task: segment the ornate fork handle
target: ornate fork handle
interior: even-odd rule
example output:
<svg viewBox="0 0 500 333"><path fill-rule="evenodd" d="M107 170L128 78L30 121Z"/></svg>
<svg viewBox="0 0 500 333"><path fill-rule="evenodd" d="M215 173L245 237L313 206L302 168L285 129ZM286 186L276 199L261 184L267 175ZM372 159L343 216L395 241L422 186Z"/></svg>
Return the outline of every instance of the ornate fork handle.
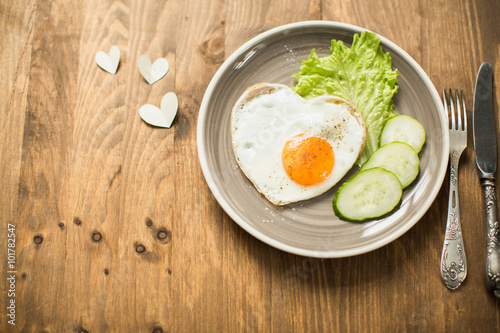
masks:
<svg viewBox="0 0 500 333"><path fill-rule="evenodd" d="M450 185L447 222L444 242L441 260L441 274L444 284L450 289L457 289L464 280L467 274L467 266L462 234L460 219L459 199L458 190L458 163L461 153L454 151L450 156L451 161L450 166Z"/></svg>

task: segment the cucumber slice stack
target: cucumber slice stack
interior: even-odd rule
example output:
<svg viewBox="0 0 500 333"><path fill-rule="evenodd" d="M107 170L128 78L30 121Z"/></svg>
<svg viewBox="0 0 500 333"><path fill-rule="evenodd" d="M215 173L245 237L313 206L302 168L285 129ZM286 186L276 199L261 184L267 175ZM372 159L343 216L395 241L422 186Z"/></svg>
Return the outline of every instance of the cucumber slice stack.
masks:
<svg viewBox="0 0 500 333"><path fill-rule="evenodd" d="M365 221L381 217L391 212L401 200L403 189L410 185L416 178L419 172L419 159L418 154L421 150L425 142L425 131L419 122L408 116L401 115L390 119L386 124L381 134L379 147L362 166L358 174L343 184L336 192L332 203L334 211L341 219L352 221Z"/></svg>

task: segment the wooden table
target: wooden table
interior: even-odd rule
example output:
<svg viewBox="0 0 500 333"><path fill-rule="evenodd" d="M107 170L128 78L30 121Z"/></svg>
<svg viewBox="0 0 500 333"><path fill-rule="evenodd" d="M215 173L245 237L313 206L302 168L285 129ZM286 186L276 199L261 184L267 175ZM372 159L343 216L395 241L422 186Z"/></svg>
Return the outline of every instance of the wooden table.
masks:
<svg viewBox="0 0 500 333"><path fill-rule="evenodd" d="M350 258L318 260L289 254L268 246L245 232L225 214L214 198L205 181L198 161L196 138L197 118L204 91L215 72L229 55L250 38L278 25L305 20L329 20L353 24L375 31L400 46L420 64L440 92L443 87L465 89L470 124L475 73L483 60L492 63L496 77L500 77L500 3L496 0L443 1L277 0L207 0L128 1L0 0L0 134L0 198L2 294L0 298L1 332L237 332L241 331L310 332L407 332L500 331L500 303L486 291L484 280L485 241L482 197L471 143L464 152L459 173L464 236L470 273L464 284L453 293L442 285L439 268L448 196L448 175L433 206L411 230L390 244L372 252ZM137 114L140 106L147 103L159 105L162 96L172 90L179 97L179 112L171 129L159 129L146 125ZM147 84L136 67L141 54L168 59L171 71L153 86ZM98 50L108 51L113 44L121 49L121 63L115 76L104 72L93 60ZM15 258L8 256L8 236L15 234ZM10 305L15 300L15 326L9 324ZM495 107L498 113L500 90L496 88Z"/></svg>

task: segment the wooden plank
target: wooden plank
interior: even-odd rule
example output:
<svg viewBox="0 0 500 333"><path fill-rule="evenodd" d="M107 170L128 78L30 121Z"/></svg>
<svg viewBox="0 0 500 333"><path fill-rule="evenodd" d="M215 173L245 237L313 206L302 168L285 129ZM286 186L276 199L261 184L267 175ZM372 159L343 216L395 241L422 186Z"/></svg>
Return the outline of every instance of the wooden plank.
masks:
<svg viewBox="0 0 500 333"><path fill-rule="evenodd" d="M0 306L4 311L0 325L0 331L6 331L20 322L19 309L20 289L23 283L18 254L20 250L19 231L20 225L17 218L19 183L19 177L21 165L22 147L29 81L29 69L35 21L35 3L20 1L0 1L1 14L0 27L0 60L0 69L2 76L0 83L0 133L1 142L0 147L0 169L4 171L0 181L0 225L2 231L0 235L0 255L2 259L2 296L0 300ZM15 284L11 284L8 279L15 276Z"/></svg>
<svg viewBox="0 0 500 333"><path fill-rule="evenodd" d="M172 303L174 307L171 325L179 331L202 331L210 332L222 331L221 313L223 301L222 297L223 269L222 255L221 212L219 207L206 189L206 185L197 159L196 130L198 112L205 89L213 75L224 59L224 18L226 9L223 1L202 2L192 0L183 1L178 13L179 19L176 31L177 36L175 89L181 100L175 128L175 139L174 144L175 158L174 179L176 199L173 203L173 208L172 275Z"/></svg>
<svg viewBox="0 0 500 333"><path fill-rule="evenodd" d="M69 182L71 190L66 201L68 216L68 237L67 272L64 281L70 307L67 320L61 320L61 330L70 328L89 331L119 331L125 328L138 329L132 315L129 320L116 320L116 314L121 312L135 314L136 268L133 234L135 224L126 219L125 201L124 180L128 177L131 166L128 160L130 156L125 138L129 138L130 126L136 114L130 105L129 84L135 66L133 50L129 49L132 3L116 1L90 2L83 12L81 34L78 41L80 46L79 63L76 73L77 80L74 110L75 116L71 132L72 137ZM96 65L94 58L98 51L108 52L115 44L121 51L121 59L116 75L107 74ZM74 296L83 300L77 303L72 300ZM144 220L135 222L146 228ZM88 297L81 295L82 290L87 292ZM134 188L133 178L129 187Z"/></svg>
<svg viewBox="0 0 500 333"><path fill-rule="evenodd" d="M62 278L65 273L64 261L66 253L66 213L64 203L67 191L69 147L72 140L67 129L72 127L73 114L74 76L78 62L72 57L80 51L77 36L79 32L78 17L71 16L81 9L78 4L68 7L56 2L47 3L39 2L36 6L36 26L33 30L33 43L30 67L30 80L23 140L23 150L19 184L19 205L16 216L18 224L18 251L19 271L22 277L19 287L19 326L27 330L49 329L58 323L65 308L63 282Z"/></svg>
<svg viewBox="0 0 500 333"><path fill-rule="evenodd" d="M115 323L117 331L133 330L151 332L156 329L168 331L175 313L172 301L172 272L176 271L173 265L172 248L176 233L175 226L177 222L174 207L176 198L175 169L175 130L178 118L174 121L172 129L155 128L146 124L137 114L141 105L148 104L160 105L163 94L172 91L176 93L177 57L176 45L178 37L176 33L180 19L178 15L182 1L155 2L133 1L130 6L129 19L130 23L126 49L128 52L126 73L124 68L126 94L125 105L126 122L122 144L123 149L119 154L123 160L124 172L120 192L121 199L120 216L122 223L118 225L121 235L115 246L115 250L122 253L122 263L116 263L117 273L113 280L115 288L123 288L122 281L124 275L131 276L130 292L113 296L108 305L116 313L121 313L124 305L130 305L133 316L129 319L117 323L113 316L106 318L106 322ZM139 73L137 66L138 58L143 54L148 55L153 62L160 57L168 59L170 69L166 76L152 85L148 84Z"/></svg>

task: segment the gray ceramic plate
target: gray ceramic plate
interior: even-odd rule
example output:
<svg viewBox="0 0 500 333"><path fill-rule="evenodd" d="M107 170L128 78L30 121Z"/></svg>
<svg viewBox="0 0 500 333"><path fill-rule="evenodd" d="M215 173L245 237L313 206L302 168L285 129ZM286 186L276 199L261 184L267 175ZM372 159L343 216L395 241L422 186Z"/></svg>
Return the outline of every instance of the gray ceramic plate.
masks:
<svg viewBox="0 0 500 333"><path fill-rule="evenodd" d="M307 21L282 26L268 31L250 40L227 59L212 79L203 98L198 120L197 140L200 163L207 182L214 196L229 216L245 230L262 241L279 249L299 255L324 258L353 256L367 252L388 244L411 228L426 212L434 200L442 184L447 169L449 142L446 117L438 93L427 75L412 58L392 42L380 36L384 51L391 54L393 66L399 70L398 84L399 90L394 100L397 112L415 117L424 127L427 135L426 144L421 154L420 174L416 181L404 191L401 206L391 216L364 223L344 222L334 215L331 203L337 186L317 198L281 207L269 203L253 186L240 170L234 157L231 144L230 123L232 106L248 86L262 82L280 83L292 86L296 85L292 75L299 71L302 60L307 59L312 48L316 48L319 56L329 55L330 39L342 40L348 47L352 42L353 34L366 30L356 26L324 21Z"/></svg>

